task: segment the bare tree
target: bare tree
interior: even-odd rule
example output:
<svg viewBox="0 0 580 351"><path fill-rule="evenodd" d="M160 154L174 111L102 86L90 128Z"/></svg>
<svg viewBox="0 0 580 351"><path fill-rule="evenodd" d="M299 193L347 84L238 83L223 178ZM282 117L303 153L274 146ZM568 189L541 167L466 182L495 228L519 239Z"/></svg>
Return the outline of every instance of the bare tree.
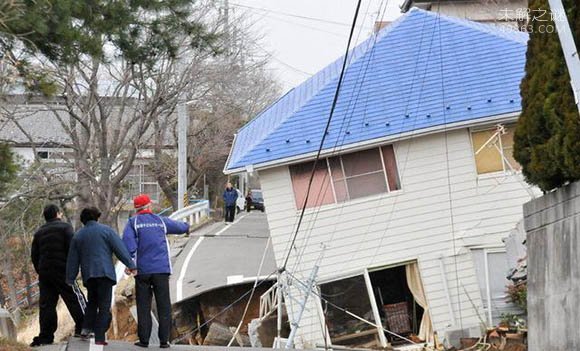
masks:
<svg viewBox="0 0 580 351"><path fill-rule="evenodd" d="M154 51L154 56L137 62L130 57L123 56L121 51L110 42L104 41L105 58L82 55L80 60L58 61L47 60L40 56L34 58L52 78L62 94L54 101L48 101L44 108L51 112L52 118L41 123L55 123L66 135L66 140L57 145L69 149L62 156L75 175L73 192L65 195L75 197L77 208L93 204L101 209L103 222L113 224L123 203L123 182L133 166L135 160L152 149L158 137L162 148L168 146L164 125L158 121L168 120L175 109L178 98L192 83L191 77L198 73L200 61L216 55L217 49L201 42L191 46L191 38L183 34L183 38L172 38L180 48L177 52L169 50ZM190 15L191 23L202 23L202 17L206 13L204 8L196 8ZM5 117L18 126L20 131L26 135L26 129L13 113L6 113ZM217 33L210 22L205 25L204 38ZM143 42L154 41L148 37L158 35L153 31L144 34ZM30 135L31 146L35 144L34 136Z"/></svg>
<svg viewBox="0 0 580 351"><path fill-rule="evenodd" d="M244 40L234 40L230 37L224 37L227 54L198 62L196 71L189 77L193 83L187 87L187 100L189 121L187 162L188 168L188 188L193 192L201 188L201 182L205 175L215 183L223 177L222 171L228 155L236 130L270 103L278 96L280 89L277 83L267 72L268 57L263 57L256 53L258 36L250 31L251 26L240 19L229 25L229 31L236 31L235 38L244 38ZM162 133L156 133L155 152L156 161L153 170L166 198L171 200L172 207L177 209L176 188L176 162L174 154L165 154ZM168 115L167 119L155 122L157 131L173 129L173 144L176 139L175 133L176 123L175 115Z"/></svg>

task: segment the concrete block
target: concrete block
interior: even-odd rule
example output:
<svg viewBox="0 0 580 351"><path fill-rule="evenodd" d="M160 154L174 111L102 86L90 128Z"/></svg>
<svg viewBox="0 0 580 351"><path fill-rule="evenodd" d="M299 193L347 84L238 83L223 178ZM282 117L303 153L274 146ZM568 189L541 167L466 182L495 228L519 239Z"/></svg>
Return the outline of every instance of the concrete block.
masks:
<svg viewBox="0 0 580 351"><path fill-rule="evenodd" d="M580 334L576 331L580 330L580 215L580 183L575 183L547 194L524 205L524 222L527 233L528 255L528 293L529 351L564 351L580 349Z"/></svg>

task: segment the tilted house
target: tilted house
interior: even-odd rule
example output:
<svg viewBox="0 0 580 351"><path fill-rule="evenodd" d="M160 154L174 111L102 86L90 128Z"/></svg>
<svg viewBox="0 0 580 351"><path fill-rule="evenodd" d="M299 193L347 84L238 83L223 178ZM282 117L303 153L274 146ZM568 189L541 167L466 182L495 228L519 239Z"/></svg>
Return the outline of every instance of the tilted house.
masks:
<svg viewBox="0 0 580 351"><path fill-rule="evenodd" d="M297 279L306 281L316 265L320 266L315 280L321 294L312 294L300 323L296 344L307 347L324 344L325 334L333 345L377 347L402 340L336 309L342 307L362 318L408 338L411 332L426 340L432 340L434 331L447 340L479 333L481 324L497 323L500 313L510 307L505 301L505 249L502 240L522 217L522 207L537 191L526 184L512 155L513 127L521 111L520 82L524 74L527 34L414 9L352 50L334 113L323 145L302 224L293 247L289 246L304 202L313 165L327 123L342 64L342 57L291 91L238 131L224 173L259 172L276 259L280 267L289 254L287 270ZM297 303L287 298L290 319L294 319Z"/></svg>

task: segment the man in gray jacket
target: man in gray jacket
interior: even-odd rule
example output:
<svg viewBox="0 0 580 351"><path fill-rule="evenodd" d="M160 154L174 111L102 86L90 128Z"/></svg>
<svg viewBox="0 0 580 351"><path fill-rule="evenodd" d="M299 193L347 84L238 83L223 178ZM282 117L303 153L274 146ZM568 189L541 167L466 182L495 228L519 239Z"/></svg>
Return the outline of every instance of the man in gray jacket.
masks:
<svg viewBox="0 0 580 351"><path fill-rule="evenodd" d="M72 285L76 278L80 267L83 283L88 291L88 303L86 308L82 334L86 336L92 329L95 335L95 345L107 345L105 335L111 321L111 312L112 288L116 283L115 269L112 260L113 253L132 273L136 273L136 267L120 237L112 228L97 222L101 214L97 208L90 207L82 210L80 219L84 226L73 236L68 256L66 274L67 283Z"/></svg>

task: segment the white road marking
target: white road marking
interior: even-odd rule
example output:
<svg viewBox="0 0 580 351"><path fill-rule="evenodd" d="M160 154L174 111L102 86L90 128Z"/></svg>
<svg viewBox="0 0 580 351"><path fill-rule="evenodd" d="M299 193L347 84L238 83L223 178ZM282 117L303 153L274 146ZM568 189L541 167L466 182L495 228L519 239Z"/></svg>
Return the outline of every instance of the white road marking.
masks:
<svg viewBox="0 0 580 351"><path fill-rule="evenodd" d="M103 351L104 346L102 345L97 345L95 344L95 340L96 339L92 338L90 340L90 346L89 351Z"/></svg>
<svg viewBox="0 0 580 351"><path fill-rule="evenodd" d="M195 251L201 244L206 237L200 237L196 242L186 257L186 258L181 267L180 273L176 283L176 301L181 301L183 298L183 280L185 276L188 267L191 259ZM247 216L248 215L242 215L231 224L227 225L215 234L215 236L218 236Z"/></svg>

